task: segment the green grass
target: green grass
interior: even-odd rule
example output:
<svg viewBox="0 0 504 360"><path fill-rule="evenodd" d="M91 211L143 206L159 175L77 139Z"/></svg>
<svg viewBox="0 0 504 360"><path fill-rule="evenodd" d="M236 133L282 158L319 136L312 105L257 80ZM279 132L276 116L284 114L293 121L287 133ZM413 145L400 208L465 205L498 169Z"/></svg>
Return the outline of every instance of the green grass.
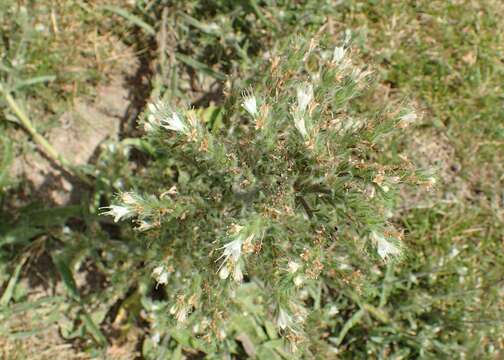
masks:
<svg viewBox="0 0 504 360"><path fill-rule="evenodd" d="M412 152L413 137L429 134L434 144L444 139L453 157L440 157L434 152L429 159L411 159L426 164L436 163L439 168L438 191L422 196L430 198L432 206L417 209L413 203L394 220L406 230L407 257L401 264L388 268L377 267L368 282L374 286L335 296L310 318L308 325L312 350L327 359L337 347L341 358L467 358L498 359L504 355L504 294L502 249L504 228L504 99L501 88L504 81L504 22L500 17L504 7L498 0L460 1L342 1L339 6L320 0L266 6L263 2L245 1L240 6L227 2L183 2L173 7L164 20L159 9L142 2L124 14L80 6L78 1L58 8L58 15L105 37L112 34L137 51L142 59L150 59L154 68L150 85L153 94L166 93L173 98L195 101L223 74L233 74L232 87L255 80L258 58L276 45L275 36L283 37L306 28L318 28L325 23L324 16L331 17L330 28L338 44L346 28L355 32L354 49L360 51L364 61L376 64L378 77L384 89L379 99L365 98L364 111L373 108L373 101L402 101L405 97L414 102L423 114L421 124L393 147ZM53 125L56 115L69 107L73 92L66 86L76 83L78 94L89 93L115 67L106 65L102 69L96 59L108 56L112 50L105 48L101 57L92 46L80 51L67 45L75 41L75 33L48 38L36 30L37 18L50 16L50 2L41 1L33 17L25 15L11 2L0 4L2 41L9 40L9 47L1 41L1 81L11 86L42 130ZM127 261L118 244L109 238L109 234L98 227L95 217L87 212L99 205L100 195L109 192L115 180L131 172L121 154L102 155L96 195L78 211L65 208L57 218L49 211L37 222L29 222L30 208L21 211L3 206L3 214L14 214L18 222L2 221L0 229L0 267L12 275L22 259L16 254L70 254L74 265L99 258L96 254L104 250L109 242L118 247L107 251ZM91 320L100 325L114 298L125 296L121 337L140 329L138 293L129 294L127 285L117 293L98 294L79 282L80 289L86 289L86 294L75 295L71 279L66 277L67 314L85 322L86 315L78 301L92 303ZM76 348L95 351L100 334L93 326L69 325L67 320L64 333L70 339L81 339ZM18 282L8 305L1 307L2 314L17 304L28 301L29 285ZM175 32L168 34L169 51L161 54L151 31L161 32L163 23ZM8 141L3 135L0 156L0 186L6 186L4 164L9 157ZM72 219L79 218L88 228L82 233L74 226L70 235L62 232L62 225ZM120 274L111 274L105 263L96 263L97 272L117 282L128 281ZM59 284L57 273L70 265L55 261L59 266L52 265L48 283ZM179 337L170 343L174 353L191 347ZM0 328L0 337L14 336L15 328ZM31 267L23 266L19 279L28 278ZM2 127L12 133L14 124L3 122ZM73 66L84 66L84 71L71 72ZM2 292L11 278L3 276ZM23 65L13 66L13 59L21 59Z"/></svg>

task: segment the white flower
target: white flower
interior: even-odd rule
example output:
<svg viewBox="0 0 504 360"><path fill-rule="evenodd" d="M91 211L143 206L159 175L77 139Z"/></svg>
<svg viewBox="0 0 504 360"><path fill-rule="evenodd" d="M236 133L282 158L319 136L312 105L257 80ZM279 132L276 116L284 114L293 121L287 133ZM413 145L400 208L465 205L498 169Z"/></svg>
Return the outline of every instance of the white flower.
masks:
<svg viewBox="0 0 504 360"><path fill-rule="evenodd" d="M303 137L307 137L308 133L306 127L304 117L303 115L299 113L295 113L294 116L294 122L295 126L299 132L300 132Z"/></svg>
<svg viewBox="0 0 504 360"><path fill-rule="evenodd" d="M401 116L399 119L400 120L398 124L399 127L401 128L405 128L416 121L418 117L416 113L412 112Z"/></svg>
<svg viewBox="0 0 504 360"><path fill-rule="evenodd" d="M219 277L223 280L227 279L229 275L229 270L226 264L223 264L219 272Z"/></svg>
<svg viewBox="0 0 504 360"><path fill-rule="evenodd" d="M180 304L174 304L170 309L170 314L174 315L177 321L177 322L182 323L186 321L189 310L187 306Z"/></svg>
<svg viewBox="0 0 504 360"><path fill-rule="evenodd" d="M168 283L168 277L169 273L165 271L160 275L158 280L158 284L160 284L164 285Z"/></svg>
<svg viewBox="0 0 504 360"><path fill-rule="evenodd" d="M150 102L147 106L149 111L152 113L156 113L158 110L158 105L151 103Z"/></svg>
<svg viewBox="0 0 504 360"><path fill-rule="evenodd" d="M293 117L295 126L302 136L306 138L308 134L306 127L305 118L305 114L306 110L313 99L313 86L308 83L302 83L296 87L297 105L293 110Z"/></svg>
<svg viewBox="0 0 504 360"><path fill-rule="evenodd" d="M313 98L313 86L308 83L304 83L299 85L296 89L297 100L298 106L298 111L303 112L304 112L312 100Z"/></svg>
<svg viewBox="0 0 504 360"><path fill-rule="evenodd" d="M296 287L300 287L303 284L304 280L303 276L301 275L297 275L293 280L294 284Z"/></svg>
<svg viewBox="0 0 504 360"><path fill-rule="evenodd" d="M238 282L241 282L243 278L243 274L240 267L238 263L242 253L242 249L243 241L241 236L232 241L224 245L221 249L223 249L223 254L215 261L218 261L223 258L223 260L220 266L218 271L219 277L223 280L228 279L230 272L231 268L233 272L233 279Z"/></svg>
<svg viewBox="0 0 504 360"><path fill-rule="evenodd" d="M170 189L162 193L160 196L161 199L167 196L168 195L177 195L178 193L177 189L175 185L173 185Z"/></svg>
<svg viewBox="0 0 504 360"><path fill-rule="evenodd" d="M168 105L161 101L154 103L150 103L146 106L149 113L144 124L145 131L149 132L154 130L157 128L162 127L169 130L186 133L187 131L187 127L176 112L172 111Z"/></svg>
<svg viewBox="0 0 504 360"><path fill-rule="evenodd" d="M300 264L292 260L288 262L288 272L293 273L298 272L296 271L300 268Z"/></svg>
<svg viewBox="0 0 504 360"><path fill-rule="evenodd" d="M333 58L333 62L338 63L342 61L344 57L345 56L346 50L344 47L337 47L334 49Z"/></svg>
<svg viewBox="0 0 504 360"><path fill-rule="evenodd" d="M111 205L107 207L103 207L102 209L109 209L109 210L101 213L101 215L109 215L114 217L114 222L117 222L124 219L127 219L135 215L135 211L129 207L117 205Z"/></svg>
<svg viewBox="0 0 504 360"><path fill-rule="evenodd" d="M140 224L134 229L141 232L149 230L154 227L154 224L148 222L144 220L142 220L138 222Z"/></svg>
<svg viewBox="0 0 504 360"><path fill-rule="evenodd" d="M339 309L334 305L332 305L329 309L328 314L329 316L333 316L338 314L339 313Z"/></svg>
<svg viewBox="0 0 504 360"><path fill-rule="evenodd" d="M389 178L389 182L393 184L398 184L401 180L402 179L398 176L394 176Z"/></svg>
<svg viewBox="0 0 504 360"><path fill-rule="evenodd" d="M157 284L160 285L158 284L164 285L168 283L169 272L166 270L164 266L160 265L153 269L152 273L152 277L156 280Z"/></svg>
<svg viewBox="0 0 504 360"><path fill-rule="evenodd" d="M161 119L161 127L162 127L169 130L185 133L187 130L187 128L180 118L177 113L173 112L172 112L170 116L167 116Z"/></svg>
<svg viewBox="0 0 504 360"><path fill-rule="evenodd" d="M219 258L218 260L222 258L224 258L223 264L224 263L225 263L230 259L235 263L238 261L241 255L242 248L242 244L243 242L241 237L238 237L238 238L226 244L221 248L224 249L223 253Z"/></svg>
<svg viewBox="0 0 504 360"><path fill-rule="evenodd" d="M122 202L127 205L136 205L137 203L137 201L134 196L134 193L130 192L123 192L125 193L121 193L120 197Z"/></svg>
<svg viewBox="0 0 504 360"><path fill-rule="evenodd" d="M413 112L406 114L400 117L400 120L407 124L413 123L417 118L417 115Z"/></svg>
<svg viewBox="0 0 504 360"><path fill-rule="evenodd" d="M161 334L159 332L155 332L152 336L152 338L151 338L154 343L157 344L160 342L161 338Z"/></svg>
<svg viewBox="0 0 504 360"><path fill-rule="evenodd" d="M352 34L350 29L346 29L345 32L345 38L344 43L345 45L349 44L350 40L351 40L351 36Z"/></svg>
<svg viewBox="0 0 504 360"><path fill-rule="evenodd" d="M285 329L291 324L292 320L291 316L284 310L281 308L280 307L277 318L276 323L279 328L283 330Z"/></svg>
<svg viewBox="0 0 504 360"><path fill-rule="evenodd" d="M243 101L242 105L249 114L253 117L258 116L257 103L255 96L252 94L244 94Z"/></svg>
<svg viewBox="0 0 504 360"><path fill-rule="evenodd" d="M399 248L394 244L386 240L384 236L373 231L371 234L372 239L375 241L377 247L377 251L380 257L385 261L391 256L395 256L400 255L401 252Z"/></svg>

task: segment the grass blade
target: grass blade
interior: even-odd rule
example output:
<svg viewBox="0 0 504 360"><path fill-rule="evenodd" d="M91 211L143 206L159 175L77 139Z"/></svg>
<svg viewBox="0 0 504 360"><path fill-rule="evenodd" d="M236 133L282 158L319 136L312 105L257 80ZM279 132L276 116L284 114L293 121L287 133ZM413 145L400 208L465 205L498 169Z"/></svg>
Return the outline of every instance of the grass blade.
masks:
<svg viewBox="0 0 504 360"><path fill-rule="evenodd" d="M35 77L17 82L13 90L17 90L23 87L29 86L41 83L54 81L57 77L53 75L43 75L45 76L41 76Z"/></svg>
<svg viewBox="0 0 504 360"><path fill-rule="evenodd" d="M99 7L103 10L111 12L116 14L124 18L130 22L144 30L147 34L152 36L156 35L156 31L152 26L148 24L139 17L119 7L109 5L106 5Z"/></svg>
<svg viewBox="0 0 504 360"><path fill-rule="evenodd" d="M7 306L14 294L15 287L18 281L21 270L27 258L26 256L25 256L16 267L14 272L9 281L4 293L0 299L0 306Z"/></svg>
<svg viewBox="0 0 504 360"><path fill-rule="evenodd" d="M178 53L176 55L176 59L191 67L204 73L218 80L222 81L226 80L226 75L220 72L214 70L205 64L202 63L185 55Z"/></svg>

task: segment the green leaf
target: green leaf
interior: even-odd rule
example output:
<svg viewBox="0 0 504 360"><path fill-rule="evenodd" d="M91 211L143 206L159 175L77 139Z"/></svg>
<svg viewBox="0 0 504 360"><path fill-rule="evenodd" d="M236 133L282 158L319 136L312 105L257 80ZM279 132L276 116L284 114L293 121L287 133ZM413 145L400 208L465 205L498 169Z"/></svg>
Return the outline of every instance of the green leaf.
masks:
<svg viewBox="0 0 504 360"><path fill-rule="evenodd" d="M23 80L18 81L14 86L14 90L19 90L19 89L24 87L33 85L46 82L50 82L56 80L56 76L54 75L44 75L46 76L42 76L34 77L29 79Z"/></svg>
<svg viewBox="0 0 504 360"><path fill-rule="evenodd" d="M32 226L39 226L47 228L53 226L60 225L64 223L71 217L82 217L82 207L79 205L72 205L70 206L65 206L54 208L49 208L41 209L38 207L35 209L30 209L24 212L22 216L22 221Z"/></svg>
<svg viewBox="0 0 504 360"><path fill-rule="evenodd" d="M4 228L0 227L0 232L4 233L0 237L0 246L4 246L10 244L14 244L18 245L28 243L30 239L45 232L41 229L37 229L37 228L24 225L19 225L16 227L10 227Z"/></svg>
<svg viewBox="0 0 504 360"><path fill-rule="evenodd" d="M174 329L169 333L180 345L196 349L206 353L208 347L204 343L197 339L193 337L191 332L186 329L178 328L180 329Z"/></svg>
<svg viewBox="0 0 504 360"><path fill-rule="evenodd" d="M1 145L3 149L0 155L0 190L8 184L8 171L13 159L12 144L8 137L1 135L0 138Z"/></svg>
<svg viewBox="0 0 504 360"><path fill-rule="evenodd" d="M48 297L44 297L37 300L32 300L16 304L12 304L5 308L0 308L0 312L2 316L7 317L23 312L36 309L43 305L61 303L66 299L62 296L50 296Z"/></svg>
<svg viewBox="0 0 504 360"><path fill-rule="evenodd" d="M138 138L127 138L123 140L122 139L121 144L134 147L135 148L139 150L147 153L152 156L156 155L156 150L148 141Z"/></svg>
<svg viewBox="0 0 504 360"><path fill-rule="evenodd" d="M53 261L60 275L64 285L70 296L76 301L80 303L81 298L77 288L77 286L72 273L68 265L68 261L61 255L57 256L53 256Z"/></svg>
<svg viewBox="0 0 504 360"><path fill-rule="evenodd" d="M216 24L215 23L211 24L207 24L200 21L191 16L184 13L179 13L179 14L184 20L187 24L192 26L196 28L209 35L211 35L218 36L222 34L222 29Z"/></svg>
<svg viewBox="0 0 504 360"><path fill-rule="evenodd" d="M102 346L108 343L106 338L98 327L92 319L91 316L86 313L83 316L83 321L86 327L86 330L88 330L97 342L97 343Z"/></svg>
<svg viewBox="0 0 504 360"><path fill-rule="evenodd" d="M64 285L71 298L77 302L82 305L81 299L77 286L67 260L61 255L57 256L53 256L53 261L55 265L61 276ZM104 346L107 342L106 338L90 316L82 306L82 318L86 329L93 337L99 345Z"/></svg>
<svg viewBox="0 0 504 360"><path fill-rule="evenodd" d="M283 340L273 340L265 343L258 347L257 352L256 358L259 359L264 359L279 360L283 358L278 354L277 350L283 347Z"/></svg>
<svg viewBox="0 0 504 360"><path fill-rule="evenodd" d="M212 105L206 108L198 109L197 113L202 120L207 123L209 127L212 131L220 129L223 125L223 112L224 112L222 107Z"/></svg>
<svg viewBox="0 0 504 360"><path fill-rule="evenodd" d="M176 59L193 68L218 80L223 81L227 79L226 75L220 72L214 70L210 67L192 58L182 54L178 53L176 53Z"/></svg>
<svg viewBox="0 0 504 360"><path fill-rule="evenodd" d="M0 306L5 306L9 303L13 296L16 284L19 278L20 273L23 266L27 258L28 257L24 256L16 267L14 272L9 281L4 293L0 299Z"/></svg>
<svg viewBox="0 0 504 360"><path fill-rule="evenodd" d="M156 31L152 26L148 24L139 17L129 12L122 8L114 6L108 5L104 5L99 8L103 10L112 12L124 18L130 22L144 30L147 34L152 36L156 35Z"/></svg>

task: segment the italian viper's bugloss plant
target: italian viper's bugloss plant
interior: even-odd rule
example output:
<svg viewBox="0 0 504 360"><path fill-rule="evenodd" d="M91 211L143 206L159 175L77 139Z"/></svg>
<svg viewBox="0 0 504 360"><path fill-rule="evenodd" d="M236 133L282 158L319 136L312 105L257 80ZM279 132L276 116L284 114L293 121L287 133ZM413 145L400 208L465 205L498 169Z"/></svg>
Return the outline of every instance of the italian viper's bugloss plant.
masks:
<svg viewBox="0 0 504 360"><path fill-rule="evenodd" d="M371 72L354 64L348 44L330 49L314 40L308 43L295 42L284 52L273 52L261 71L260 81L245 89L227 91L226 112L221 125L212 127L200 119L195 110L176 108L161 100L147 106L139 121L146 134L145 139L156 151L144 178L137 179L136 189L120 193L115 203L104 209L104 214L113 216L115 221L130 221L144 242L146 251L142 264L145 275L152 277L154 287L163 294L160 300L147 301L144 305L151 323L152 343L157 344L175 328L184 330L194 347L209 353L218 349L232 349L231 340L238 331L232 324L236 317L264 325L269 335L276 332L298 353L309 350L304 329L313 310L322 308L320 297L322 293L335 293L347 287L361 292L367 274L375 266L400 259L403 254L402 232L390 223L400 183L431 186L434 180L421 176L406 159L391 166L379 162L381 152L392 134L415 120L417 116L409 110L384 108L379 114L364 117L351 106L361 91L370 84Z"/></svg>

